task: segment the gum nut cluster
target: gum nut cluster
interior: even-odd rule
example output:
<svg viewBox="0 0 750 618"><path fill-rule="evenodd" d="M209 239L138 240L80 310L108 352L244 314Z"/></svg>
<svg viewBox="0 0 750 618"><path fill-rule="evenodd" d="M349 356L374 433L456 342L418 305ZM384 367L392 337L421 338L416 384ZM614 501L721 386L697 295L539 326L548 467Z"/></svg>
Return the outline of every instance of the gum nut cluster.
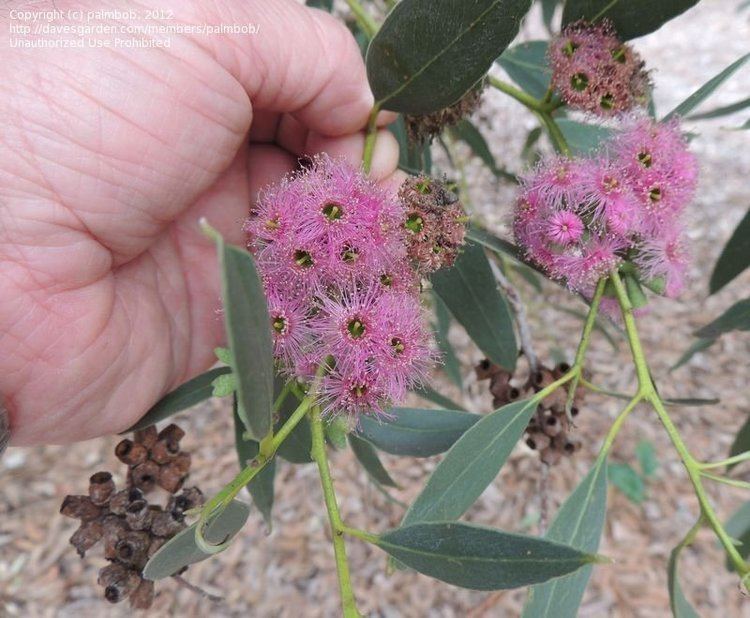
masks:
<svg viewBox="0 0 750 618"><path fill-rule="evenodd" d="M345 163L322 155L307 169L264 191L245 225L249 249L254 255L265 286L274 342L274 352L280 371L288 376L309 382L322 364L327 368L319 389L319 402L325 414L345 414L356 420L359 414L384 414L385 409L404 398L408 389L420 383L437 359L431 333L427 330L419 297L421 275L435 268L433 261L424 264L411 260L405 207L402 201L380 189L359 171Z"/></svg>
<svg viewBox="0 0 750 618"><path fill-rule="evenodd" d="M647 118L631 118L626 120L621 131L593 158L565 158L557 156L543 160L533 173L524 178L514 213L514 234L529 258L543 268L553 278L563 280L575 291L589 295L598 280L626 259L635 265L640 280L672 297L678 296L683 288L688 257L680 218L695 191L698 170L695 158L688 150L677 120L659 124Z"/></svg>
<svg viewBox="0 0 750 618"><path fill-rule="evenodd" d="M602 116L616 115L648 102L649 79L639 56L632 48L618 39L610 22L604 20L595 24L579 21L568 25L549 45L549 59L552 70L552 85L568 106Z"/></svg>

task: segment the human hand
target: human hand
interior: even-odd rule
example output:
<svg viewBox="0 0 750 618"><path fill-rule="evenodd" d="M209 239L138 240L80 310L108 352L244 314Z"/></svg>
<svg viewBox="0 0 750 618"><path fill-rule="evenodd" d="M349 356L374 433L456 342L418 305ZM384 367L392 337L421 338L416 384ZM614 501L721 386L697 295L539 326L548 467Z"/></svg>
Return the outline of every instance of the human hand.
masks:
<svg viewBox="0 0 750 618"><path fill-rule="evenodd" d="M256 35L169 34L170 48L4 49L0 77L0 375L0 395L9 410L12 444L64 443L125 430L167 391L213 364L213 350L223 339L218 271L214 245L202 235L196 222L203 216L231 242L242 244L241 224L258 189L296 167L297 156L322 151L360 162L364 143L363 129L373 103L359 51L347 29L321 11L308 9L290 0L241 0L210 3L172 2L174 23L206 24L256 23L260 30ZM398 148L391 135L383 131L377 142L371 175L386 182L396 168ZM100 10L101 3L56 2L59 10ZM0 19L0 40L8 48L10 16ZM99 20L85 24L127 25L128 21ZM133 5L123 2L105 9L126 11Z"/></svg>

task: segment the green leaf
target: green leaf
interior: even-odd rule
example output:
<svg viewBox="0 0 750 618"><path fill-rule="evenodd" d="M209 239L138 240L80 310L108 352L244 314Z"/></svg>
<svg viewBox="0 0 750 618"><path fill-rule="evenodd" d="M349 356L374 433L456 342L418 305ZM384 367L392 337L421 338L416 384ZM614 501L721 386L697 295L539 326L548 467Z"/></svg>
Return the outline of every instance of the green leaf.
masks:
<svg viewBox="0 0 750 618"><path fill-rule="evenodd" d="M295 464L307 464L313 461L311 454L312 442L312 438L310 424L308 418L304 416L278 448L277 454L288 462ZM279 410L279 419L276 425L276 431L283 425L297 408L300 403L293 394L289 394L282 404ZM277 386L280 392L281 381L279 378Z"/></svg>
<svg viewBox="0 0 750 618"><path fill-rule="evenodd" d="M750 555L750 501L743 504L730 518L725 525L725 529L729 536L740 543L736 549L743 559L747 559ZM735 569L731 561L727 558L726 567L729 571L734 571Z"/></svg>
<svg viewBox="0 0 750 618"><path fill-rule="evenodd" d="M236 376L232 373L217 376L212 383L212 397L224 397L230 395L236 390L237 384Z"/></svg>
<svg viewBox="0 0 750 618"><path fill-rule="evenodd" d="M595 463L592 469L563 503L551 524L545 538L551 541L565 544L584 552L595 553L598 548L603 527L605 522L607 491L607 469L606 458L601 457ZM530 588L528 599L523 611L522 618L575 618L593 567L589 565L567 576Z"/></svg>
<svg viewBox="0 0 750 618"><path fill-rule="evenodd" d="M671 372L686 364L696 353L707 349L710 347L716 342L716 338L701 338L693 342L690 346L670 369Z"/></svg>
<svg viewBox="0 0 750 618"><path fill-rule="evenodd" d="M306 0L306 4L308 7L319 8L327 11L332 13L333 7L333 0Z"/></svg>
<svg viewBox="0 0 750 618"><path fill-rule="evenodd" d="M750 416L748 418L739 430L730 448L730 451L728 457L732 457L736 455L750 451ZM731 470L736 464L727 466L727 471Z"/></svg>
<svg viewBox="0 0 750 618"><path fill-rule="evenodd" d="M435 390L431 387L423 383L422 385L414 388L413 391L416 395L425 400L433 403L443 408L462 410L466 410L463 406L453 401Z"/></svg>
<svg viewBox="0 0 750 618"><path fill-rule="evenodd" d="M464 119L449 129L454 139L463 141L469 146L471 150L490 170L497 177L502 177L515 182L517 180L515 176L498 167L493 154L492 154L484 137L474 124L468 120Z"/></svg>
<svg viewBox="0 0 750 618"><path fill-rule="evenodd" d="M734 330L746 331L750 329L750 297L737 302L733 305L722 315L707 325L695 332L696 337L710 339L716 339L721 335Z"/></svg>
<svg viewBox="0 0 750 618"><path fill-rule="evenodd" d="M743 56L731 64L722 71L707 82L671 111L664 119L665 121L670 119L675 116L683 117L687 115L705 100L722 84L738 70L750 57L750 53Z"/></svg>
<svg viewBox="0 0 750 618"><path fill-rule="evenodd" d="M456 320L461 324L478 347L491 361L511 371L515 368L518 352L512 320L507 301L498 288L483 248L469 241L452 267L440 270L431 277L433 288L445 303Z"/></svg>
<svg viewBox="0 0 750 618"><path fill-rule="evenodd" d="M498 58L497 63L503 68L513 81L525 91L538 99L542 99L546 94L550 85L552 72L548 64L547 57L548 42L536 40L522 43L509 48Z"/></svg>
<svg viewBox="0 0 750 618"><path fill-rule="evenodd" d="M455 103L486 74L493 61L497 58L517 34L521 20L529 9L531 0L443 0L437 3L432 0L402 0L391 10L376 36L372 40L366 56L367 75L376 100L386 109L413 114L431 113Z"/></svg>
<svg viewBox="0 0 750 618"><path fill-rule="evenodd" d="M161 547L148 561L143 572L143 577L150 580L158 580L174 575L185 566L207 559L213 555L204 553L195 543L195 531L197 523L190 526L176 535ZM234 536L244 525L249 515L250 509L248 505L234 499L208 526L205 532L205 538L211 543L220 544Z"/></svg>
<svg viewBox="0 0 750 618"><path fill-rule="evenodd" d="M270 529L272 525L271 515L274 499L274 485L276 464L275 459L268 463L252 480L246 487L251 496L255 505L261 513L266 524ZM257 456L259 449L259 442L243 438L244 426L235 408L234 417L235 445L238 456L240 469L244 468Z"/></svg>
<svg viewBox="0 0 750 618"><path fill-rule="evenodd" d="M403 519L402 526L428 521L447 521L457 519L472 505L495 478L522 435L537 405L529 401L518 401L507 405L480 419L456 441L436 468L421 493L412 504Z"/></svg>
<svg viewBox="0 0 750 618"><path fill-rule="evenodd" d="M462 388L462 380L460 368L460 364L457 358L454 350L448 339L448 333L450 328L451 318L450 312L443 301L435 294L432 295L434 305L436 320L436 340L442 355L443 367L446 373L455 385L460 389Z"/></svg>
<svg viewBox="0 0 750 618"><path fill-rule="evenodd" d="M697 4L698 0L567 0L563 12L563 25L582 19L589 21L597 21L605 17L612 22L621 40L628 40L648 34L658 29L665 23Z"/></svg>
<svg viewBox="0 0 750 618"><path fill-rule="evenodd" d="M588 155L593 153L601 147L602 143L609 139L612 135L612 130L602 126L574 121L564 118L556 120L570 148L574 155Z"/></svg>
<svg viewBox="0 0 750 618"><path fill-rule="evenodd" d="M184 383L161 399L136 423L122 433L126 433L146 428L157 423L212 396L212 383L218 377L229 373L231 369L227 367L221 367L212 369Z"/></svg>
<svg viewBox="0 0 750 618"><path fill-rule="evenodd" d="M325 435L328 440L335 448L340 450L346 448L348 430L346 422L343 418L335 417L324 424Z"/></svg>
<svg viewBox="0 0 750 618"><path fill-rule="evenodd" d="M479 415L453 410L442 410L403 408L394 408L389 412L395 418L383 422L368 416L361 417L358 435L383 451L391 454L420 457L432 456L446 451L471 427L483 417Z"/></svg>
<svg viewBox="0 0 750 618"><path fill-rule="evenodd" d="M523 262L523 250L509 241L500 238L481 228L472 225L467 230L467 238L476 244L479 244L495 252L507 255L520 262Z"/></svg>
<svg viewBox="0 0 750 618"><path fill-rule="evenodd" d="M653 477L656 473L659 467L656 451L652 443L646 440L640 440L635 449L635 454L640 466L643 477L647 479Z"/></svg>
<svg viewBox="0 0 750 618"><path fill-rule="evenodd" d="M710 110L706 112L695 114L688 116L688 119L693 120L700 120L711 119L724 116L729 115L746 108L746 107L750 107L750 97L731 104Z"/></svg>
<svg viewBox="0 0 750 618"><path fill-rule="evenodd" d="M237 378L237 395L239 403L239 414L247 430L254 439L261 440L272 427L273 377L272 341L269 315L263 287L251 255L244 249L226 244L219 234L213 230L221 263L222 279L222 295L227 336L232 356L232 368Z"/></svg>
<svg viewBox="0 0 750 618"><path fill-rule="evenodd" d="M350 446L357 459L371 478L377 483L384 486L397 488L398 484L392 479L390 475L381 462L375 449L370 443L362 439L351 433L348 437Z"/></svg>
<svg viewBox="0 0 750 618"><path fill-rule="evenodd" d="M668 587L670 598L670 605L674 618L701 618L695 610L685 596L680 585L677 570L679 555L682 549L681 545L675 548L670 554L668 565Z"/></svg>
<svg viewBox="0 0 750 618"><path fill-rule="evenodd" d="M750 209L740 222L722 251L711 276L709 288L711 294L718 291L743 271L750 266Z"/></svg>
<svg viewBox="0 0 750 618"><path fill-rule="evenodd" d="M608 471L609 480L614 485L623 493L625 494L628 499L637 504L642 503L645 498L645 487L642 479L634 469L629 464L611 464Z"/></svg>
<svg viewBox="0 0 750 618"><path fill-rule="evenodd" d="M386 532L377 541L378 546L405 565L433 578L461 587L477 590L491 590L515 588L544 581L567 574L594 561L594 557L566 546L535 537L505 532L487 527L463 523L437 522L416 524Z"/></svg>
<svg viewBox="0 0 750 618"><path fill-rule="evenodd" d="M428 142L417 144L410 141L407 134L403 116L399 115L396 121L391 124L388 128L397 140L399 144L399 168L404 171L412 175L417 175L421 173L431 174L432 166L431 150Z"/></svg>

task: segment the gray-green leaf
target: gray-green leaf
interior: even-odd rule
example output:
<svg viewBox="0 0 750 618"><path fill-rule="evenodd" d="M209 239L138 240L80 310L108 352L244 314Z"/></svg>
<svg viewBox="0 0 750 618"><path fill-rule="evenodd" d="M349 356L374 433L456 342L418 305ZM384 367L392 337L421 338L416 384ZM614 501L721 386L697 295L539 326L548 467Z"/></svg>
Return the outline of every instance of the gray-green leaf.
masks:
<svg viewBox="0 0 750 618"><path fill-rule="evenodd" d="M705 100L722 84L738 70L750 57L750 53L743 56L731 64L707 82L671 111L663 120L668 120L675 116L684 116L688 114L692 111Z"/></svg>
<svg viewBox="0 0 750 618"><path fill-rule="evenodd" d="M212 384L216 378L229 373L231 369L227 367L219 367L208 371L184 383L161 399L136 423L123 433L139 430L155 424L183 410L191 407L211 397L213 389Z"/></svg>
<svg viewBox="0 0 750 618"><path fill-rule="evenodd" d="M642 503L645 497L645 487L642 479L634 469L629 464L612 464L609 468L608 474L610 481L632 501L637 504Z"/></svg>
<svg viewBox="0 0 750 618"><path fill-rule="evenodd" d="M518 401L507 405L482 418L463 434L453 445L433 473L422 491L407 511L402 522L403 526L425 521L448 521L458 519L479 497L496 476L519 440L536 408L536 404L526 401Z"/></svg>
<svg viewBox="0 0 750 618"><path fill-rule="evenodd" d="M358 437L352 432L348 437L350 446L357 459L371 478L377 483L381 485L395 488L399 486L392 478L381 462L375 449L370 443Z"/></svg>
<svg viewBox="0 0 750 618"><path fill-rule="evenodd" d="M750 209L740 222L722 251L711 276L709 288L711 294L715 293L750 266Z"/></svg>
<svg viewBox="0 0 750 618"><path fill-rule="evenodd" d="M450 129L453 138L464 142L469 146L471 150L489 169L496 177L501 177L514 182L517 180L515 176L506 171L499 168L486 140L477 127L465 118Z"/></svg>
<svg viewBox="0 0 750 618"><path fill-rule="evenodd" d="M587 475L561 506L546 535L547 540L566 544L583 552L595 553L598 548L606 514L607 482L607 466L605 457L600 457ZM522 618L575 618L593 567L588 565L572 574L534 587L530 589L528 599L523 611Z"/></svg>
<svg viewBox="0 0 750 618"><path fill-rule="evenodd" d="M156 580L172 576L185 566L207 559L213 555L204 553L195 543L195 529L197 524L193 524L176 535L166 543L150 558L143 571L144 579ZM244 525L249 515L250 509L248 505L234 499L209 525L205 533L206 539L211 543L220 544L233 537Z"/></svg>
<svg viewBox="0 0 750 618"><path fill-rule="evenodd" d="M458 388L462 388L462 379L460 369L460 364L457 358L454 350L448 338L448 334L452 318L448 309L443 301L435 293L432 296L435 312L436 322L436 340L439 348L442 355L443 367L447 375Z"/></svg>
<svg viewBox="0 0 750 618"><path fill-rule="evenodd" d="M514 588L545 581L567 574L594 561L594 557L567 546L554 543L540 538L509 533L487 527L463 523L438 522L417 524L386 532L377 541L378 546L405 565L429 576L454 585L477 590L490 590Z"/></svg>
<svg viewBox="0 0 750 618"><path fill-rule="evenodd" d="M589 21L596 21L603 18L609 19L615 27L618 35L622 40L627 40L645 35L658 29L665 23L697 4L698 0L566 0L563 15L563 25L582 19Z"/></svg>
<svg viewBox="0 0 750 618"><path fill-rule="evenodd" d="M750 500L739 507L726 523L725 528L730 537L741 543L737 546L737 550L743 559L747 559L750 554ZM735 570L733 563L727 558L726 565L727 569L731 571Z"/></svg>
<svg viewBox="0 0 750 618"><path fill-rule="evenodd" d="M247 486L248 493L252 496L253 502L260 512L270 530L272 524L271 515L274 499L274 487L276 463L275 459L267 463L263 469L257 474ZM243 438L244 427L235 409L234 417L235 445L239 461L240 469L244 468L257 456L259 449L258 442Z"/></svg>
<svg viewBox="0 0 750 618"><path fill-rule="evenodd" d="M735 303L722 315L707 325L696 331L695 335L701 338L714 339L725 333L735 330L745 331L750 329L750 298L746 298Z"/></svg>
<svg viewBox="0 0 750 618"><path fill-rule="evenodd" d="M424 457L435 455L446 451L471 427L483 417L462 411L403 408L394 408L390 412L394 419L382 422L369 416L363 416L360 421L359 435L382 451L397 455Z"/></svg>
<svg viewBox="0 0 750 618"><path fill-rule="evenodd" d="M270 321L263 287L251 255L244 249L226 244L218 233L214 233L220 258L222 274L222 295L227 336L233 360L232 368L237 377L237 392L240 416L248 432L257 440L261 440L271 429L274 380Z"/></svg>
<svg viewBox="0 0 750 618"><path fill-rule="evenodd" d="M366 56L367 74L375 98L385 109L414 114L431 113L454 103L486 74L493 61L497 58L517 34L521 20L529 9L531 0L443 0L437 3L432 0L402 0L391 11L370 45Z"/></svg>
<svg viewBox="0 0 750 618"><path fill-rule="evenodd" d="M587 155L591 154L600 148L602 143L610 138L612 134L612 130L602 126L580 122L563 118L556 120L570 148L574 155Z"/></svg>
<svg viewBox="0 0 750 618"><path fill-rule="evenodd" d="M484 250L477 244L469 242L453 266L436 272L431 279L435 291L446 304L454 318L461 324L478 347L493 362L511 371L515 368L518 351L511 315L507 301L497 286Z"/></svg>
<svg viewBox="0 0 750 618"><path fill-rule="evenodd" d="M674 618L701 618L695 610L685 596L680 585L677 571L679 555L683 548L680 544L670 553L670 557L668 563L668 586L670 597L670 605Z"/></svg>
<svg viewBox="0 0 750 618"><path fill-rule="evenodd" d="M550 85L552 73L547 60L548 41L529 41L510 47L499 57L497 61L515 83L537 99L543 98L546 94Z"/></svg>

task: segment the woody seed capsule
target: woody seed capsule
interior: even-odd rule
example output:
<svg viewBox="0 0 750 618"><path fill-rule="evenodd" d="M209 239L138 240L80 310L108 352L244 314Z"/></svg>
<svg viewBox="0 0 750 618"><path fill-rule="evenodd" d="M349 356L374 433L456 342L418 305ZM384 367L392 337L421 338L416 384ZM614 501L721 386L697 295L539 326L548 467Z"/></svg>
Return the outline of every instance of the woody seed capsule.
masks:
<svg viewBox="0 0 750 618"><path fill-rule="evenodd" d="M148 449L142 444L136 443L129 439L123 439L115 448L115 454L120 461L130 466L135 466L145 461L148 456Z"/></svg>
<svg viewBox="0 0 750 618"><path fill-rule="evenodd" d="M99 506L106 504L114 493L115 485L110 472L103 471L96 473L90 477L89 495L93 503Z"/></svg>

